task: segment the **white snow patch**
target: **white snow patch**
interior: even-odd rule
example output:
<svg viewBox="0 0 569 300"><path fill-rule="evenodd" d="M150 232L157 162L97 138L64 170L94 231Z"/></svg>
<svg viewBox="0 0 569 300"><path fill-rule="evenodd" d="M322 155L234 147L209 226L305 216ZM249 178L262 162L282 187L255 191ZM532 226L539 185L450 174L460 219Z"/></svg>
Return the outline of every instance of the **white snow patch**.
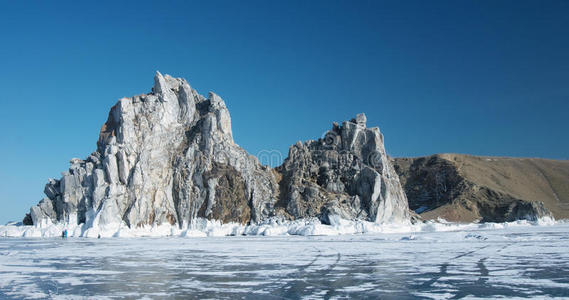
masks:
<svg viewBox="0 0 569 300"><path fill-rule="evenodd" d="M330 216L330 225L322 224L317 218L303 219L289 221L273 218L256 224L246 225L235 223L227 223L223 224L219 221L198 218L184 228L180 228L176 225L166 224L131 228L124 223L107 224L98 226L96 221L90 228L85 224L76 225L76 217L70 217L69 221L55 224L46 219L36 226L10 225L0 226L0 237L15 237L38 238L61 237L64 230L66 229L69 237L107 238L112 237L128 238L141 237L164 237L168 236L189 237L213 237L246 235L251 236L275 236L298 235L302 236L366 234L395 233L440 232L499 229L524 226L551 226L557 224L564 224L568 221L556 221L548 217L533 221L519 221L503 223L453 223L440 219L436 221L428 221L416 224L404 223L382 224L359 220L348 220L342 219L338 216Z"/></svg>

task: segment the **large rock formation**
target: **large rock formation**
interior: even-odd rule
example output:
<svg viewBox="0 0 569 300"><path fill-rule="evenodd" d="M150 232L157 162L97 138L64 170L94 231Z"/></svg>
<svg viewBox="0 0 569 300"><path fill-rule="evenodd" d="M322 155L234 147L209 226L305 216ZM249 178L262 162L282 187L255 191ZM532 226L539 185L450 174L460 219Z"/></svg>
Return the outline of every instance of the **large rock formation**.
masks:
<svg viewBox="0 0 569 300"><path fill-rule="evenodd" d="M426 157L410 158L395 158L393 163L409 200L409 207L426 219L444 218L450 221L460 221L464 222L483 221L501 222L522 219L534 220L541 217L550 216L560 219L569 218L569 161L521 158L484 157L454 154L440 154Z"/></svg>
<svg viewBox="0 0 569 300"><path fill-rule="evenodd" d="M101 129L96 151L84 160L75 158L71 160L71 166L60 179L50 179L44 189L46 197L30 209L24 220L24 224L41 224L47 221L85 224L83 228L101 227L124 224L132 228L147 225L173 224L184 228L198 217L242 224L262 221L272 217L291 219L318 217L323 223L334 223L338 218L386 223L404 223L410 220L409 206L424 219L444 218L451 221L508 221L553 216L560 218L569 218L569 161L479 157L449 154L418 158L389 159L386 154L382 135L378 128L367 128L365 114L358 114L355 119L334 125L322 138L292 145L282 165L274 169L262 165L233 141L230 116L223 100L212 92L206 98L198 94L185 80L164 76L157 72L152 92L120 100L111 108L108 119Z"/></svg>
<svg viewBox="0 0 569 300"><path fill-rule="evenodd" d="M272 170L260 165L258 160L234 143L232 135L230 116L223 99L211 92L207 99L200 95L183 79L177 79L157 73L152 93L119 100L109 113L108 119L101 129L97 150L84 160L72 159L70 168L60 180L50 179L44 190L47 197L31 210L25 222L37 224L43 219L49 219L55 222L77 218L77 222L95 226L125 222L129 226L166 223L183 225L198 217L245 223L251 220L257 221L270 216L278 188Z"/></svg>
<svg viewBox="0 0 569 300"><path fill-rule="evenodd" d="M363 219L379 222L405 222L409 218L406 198L384 150L383 137L377 128L366 128L365 116L361 114L356 119L333 128L324 139L291 146L290 156L277 171L260 165L258 160L234 143L229 113L222 99L213 93L205 98L192 89L186 81L157 73L152 93L122 99L111 109L108 119L101 129L96 151L84 160L73 158L70 167L60 180L50 179L44 190L46 197L32 208L24 220L25 224L38 224L45 221L83 223L87 228L123 224L133 227L168 223L185 227L198 217L238 223L258 222L273 216L285 216L290 218L319 217L328 223L332 214L351 219Z"/></svg>
<svg viewBox="0 0 569 300"><path fill-rule="evenodd" d="M324 223L330 223L329 215L338 215L346 219L363 219L380 223L404 222L409 220L407 199L400 185L399 180L385 152L383 138L378 127L366 128L366 116L360 113L355 119L343 122L341 126L334 123L332 129L326 133L324 137L316 141L300 142L290 147L288 157L277 170L282 176L280 201L276 204L277 208L284 208L284 214L299 217L319 216Z"/></svg>
<svg viewBox="0 0 569 300"><path fill-rule="evenodd" d="M382 135L378 128L367 128L365 114L358 114L355 119L334 125L322 138L290 146L288 158L275 170L265 166L233 142L230 116L223 100L212 92L206 98L198 94L185 80L164 76L157 72L152 92L120 100L112 107L107 120L101 129L96 151L84 160L74 158L68 171L59 180L50 178L44 190L46 197L30 209L24 220L24 224L39 224L47 221L85 224L84 228L125 224L131 227L169 223L184 227L197 218L243 223L258 222L273 217L292 219L317 217L324 223L334 223L338 218L386 223L408 222L410 218L409 206L424 219L444 218L451 221L508 221L553 216L560 218L569 218L569 161L479 157L460 155L435 155L430 157L390 159L386 155Z"/></svg>

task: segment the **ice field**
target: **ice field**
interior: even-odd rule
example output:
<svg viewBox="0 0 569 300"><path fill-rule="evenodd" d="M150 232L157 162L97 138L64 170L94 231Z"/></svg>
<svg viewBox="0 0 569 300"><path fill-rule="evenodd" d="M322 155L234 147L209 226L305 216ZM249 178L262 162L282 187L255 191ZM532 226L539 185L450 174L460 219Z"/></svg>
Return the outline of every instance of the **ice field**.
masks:
<svg viewBox="0 0 569 300"><path fill-rule="evenodd" d="M427 224L411 228L406 232L387 231L363 234L346 234L327 228L300 235L197 237L192 236L124 238L0 238L0 299L40 298L67 299L141 299L190 298L317 299L351 298L414 299L540 298L569 298L569 224L562 222L516 222L503 224Z"/></svg>

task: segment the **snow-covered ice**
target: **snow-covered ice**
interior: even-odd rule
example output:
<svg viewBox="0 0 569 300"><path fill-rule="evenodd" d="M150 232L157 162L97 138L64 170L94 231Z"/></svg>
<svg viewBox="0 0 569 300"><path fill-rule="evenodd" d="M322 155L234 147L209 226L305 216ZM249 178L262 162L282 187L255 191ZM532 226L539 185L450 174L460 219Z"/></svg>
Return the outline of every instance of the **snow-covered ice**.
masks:
<svg viewBox="0 0 569 300"><path fill-rule="evenodd" d="M47 237L60 237L65 229L69 237L86 237L90 238L109 237L167 237L171 236L190 237L256 235L268 236L297 235L307 236L314 235L335 235L356 234L412 232L447 231L510 227L532 225L547 225L556 224L555 220L547 217L533 221L522 220L508 223L471 223L463 224L451 223L441 220L415 224L408 223L398 223L382 224L360 220L354 221L345 220L335 215L329 215L330 225L323 224L316 218L287 221L277 218L270 218L260 223L249 225L243 225L236 223L227 223L223 224L219 221L197 218L190 224L185 225L180 228L176 225L165 224L158 226L147 226L132 228L123 223L98 225L92 224L77 224L77 216L71 216L67 222L55 224L48 220L44 220L35 226L22 226L10 225L0 226L0 237L28 237L32 238Z"/></svg>
<svg viewBox="0 0 569 300"><path fill-rule="evenodd" d="M146 298L152 299L173 298L256 298L260 299L383 298L455 299L460 298L569 298L569 223L545 221L535 223L521 222L498 224L469 224L431 223L407 227L403 229L346 223L328 226L305 220L306 224L276 224L237 229L212 229L216 225L204 223L202 227L175 233L175 237L108 238L0 238L0 299L40 298L71 299L95 298L99 299ZM216 236L242 233L261 234L266 236ZM368 234L342 234L360 231ZM5 233L9 230L17 229L2 227Z"/></svg>

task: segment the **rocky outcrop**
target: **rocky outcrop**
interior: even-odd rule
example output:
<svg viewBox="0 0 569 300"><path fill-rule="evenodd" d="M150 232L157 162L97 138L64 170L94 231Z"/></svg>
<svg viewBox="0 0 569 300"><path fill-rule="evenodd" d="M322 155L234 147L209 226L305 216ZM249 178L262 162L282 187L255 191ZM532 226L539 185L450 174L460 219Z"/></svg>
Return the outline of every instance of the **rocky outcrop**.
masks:
<svg viewBox="0 0 569 300"><path fill-rule="evenodd" d="M384 150L383 137L377 128L366 128L366 115L360 114L354 120L337 125L322 139L292 146L289 158L276 171L260 164L257 159L233 142L230 115L223 100L212 92L206 98L198 94L185 80L164 76L157 72L152 93L121 99L111 109L106 123L102 126L97 144L97 150L84 160L75 158L70 161L71 166L60 179L50 179L43 190L46 196L37 206L32 207L24 222L28 224L38 224L48 220L55 222L83 223L87 228L123 224L134 227L167 223L185 227L198 217L238 223L257 222L275 216L291 218L319 217L327 223L333 214L350 219L363 219L379 222L403 222L408 220L407 200Z"/></svg>
<svg viewBox="0 0 569 300"><path fill-rule="evenodd" d="M334 123L332 129L326 133L324 137L315 141L300 142L290 147L288 157L277 170L282 176L280 198L276 206L283 209L283 214L298 217L306 217L318 215L325 224L330 222L329 215L338 215L345 219L363 219L380 223L405 222L409 220L407 199L400 185L399 180L385 152L383 138L378 128L366 128L366 115L360 113L356 118L341 124Z"/></svg>
<svg viewBox="0 0 569 300"><path fill-rule="evenodd" d="M340 218L351 220L364 220L380 223L405 223L418 214L425 219L445 218L450 221L489 221L498 222L525 219L533 220L546 216L569 218L569 162L533 159L496 158L446 154L415 158L389 159L385 151L383 137L378 128L368 128L364 113L340 124L336 123L321 139L297 143L290 147L288 157L281 166L274 169L262 165L233 141L230 115L224 102L218 95L210 92L207 98L198 94L185 80L162 75L157 72L151 93L121 99L110 111L107 121L101 128L96 151L84 159L72 158L70 168L58 179L50 179L44 189L45 196L24 218L24 224L40 224L48 221L84 224L86 228L125 224L131 228L147 225L173 224L184 228L198 217L242 224L262 221L272 217L291 219L316 217L329 224Z"/></svg>
<svg viewBox="0 0 569 300"><path fill-rule="evenodd" d="M92 226L122 223L132 226L166 223L184 225L199 217L244 223L263 219L271 214L278 189L273 172L269 168L261 166L257 160L233 142L230 115L223 100L212 92L205 98L192 89L186 81L157 73L152 93L122 99L111 109L108 119L101 129L96 151L85 160L71 159L71 166L59 180L51 179L46 185L44 191L47 197L31 209L26 221L36 224L46 218L54 222L74 220Z"/></svg>
<svg viewBox="0 0 569 300"><path fill-rule="evenodd" d="M336 123L321 139L297 143L290 147L288 157L281 166L274 169L262 165L233 141L230 115L224 102L218 95L210 92L207 98L198 94L185 80L161 75L157 71L151 93L121 99L110 111L107 121L101 128L96 151L84 159L72 158L70 168L58 179L50 179L44 189L45 196L24 218L24 224L41 224L49 221L83 224L87 228L125 224L132 228L147 225L169 224L186 227L199 217L243 224L263 221L272 217L291 219L318 217L323 223L334 223L338 218L386 223L405 223L418 214L425 219L445 218L450 221L489 221L498 222L525 219L533 220L546 216L569 218L569 162L531 159L495 158L445 154L416 158L389 159L385 151L383 137L378 128L368 128L364 113L340 124Z"/></svg>
<svg viewBox="0 0 569 300"><path fill-rule="evenodd" d="M411 158L395 158L393 163L409 201L409 207L425 219L443 218L450 221L473 222L471 221L496 222L512 221L522 219L535 220L542 217L551 216L558 218L567 218L569 214L569 195L566 184L569 180L569 162L537 159L486 157L452 154L442 154L425 157Z"/></svg>

